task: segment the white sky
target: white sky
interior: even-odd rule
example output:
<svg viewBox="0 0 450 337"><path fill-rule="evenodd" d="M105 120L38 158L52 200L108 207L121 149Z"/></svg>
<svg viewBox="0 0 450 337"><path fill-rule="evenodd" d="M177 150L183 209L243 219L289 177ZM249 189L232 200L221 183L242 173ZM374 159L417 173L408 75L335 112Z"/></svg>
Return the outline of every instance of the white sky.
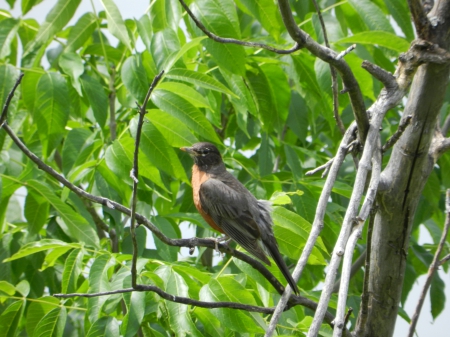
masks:
<svg viewBox="0 0 450 337"><path fill-rule="evenodd" d="M433 323L429 298L428 295L423 307L416 330L421 337L429 337L427 336L439 337L449 336L450 302L450 275L440 271L439 274L446 284L446 308L442 314ZM140 18L149 6L150 1L138 0L115 0L115 2L121 12L123 18ZM55 4L57 0L43 0L40 4L34 7L24 18L34 18L41 23L44 21L46 15ZM410 294L406 303L405 308L408 315L412 316L425 280L425 275L420 277ZM100 0L82 0L77 11L69 24L73 24L81 15L88 11L92 11L92 4L94 4L96 12L103 10ZM406 336L408 331L409 324L402 319L398 318L394 336ZM16 0L15 8L11 11L14 17L18 17L21 12L21 0ZM431 243L432 241L426 230L421 230L421 243ZM4 0L0 0L0 9L10 11L9 4ZM182 229L183 237L192 237L192 232L186 227ZM187 252L181 255L187 256Z"/></svg>

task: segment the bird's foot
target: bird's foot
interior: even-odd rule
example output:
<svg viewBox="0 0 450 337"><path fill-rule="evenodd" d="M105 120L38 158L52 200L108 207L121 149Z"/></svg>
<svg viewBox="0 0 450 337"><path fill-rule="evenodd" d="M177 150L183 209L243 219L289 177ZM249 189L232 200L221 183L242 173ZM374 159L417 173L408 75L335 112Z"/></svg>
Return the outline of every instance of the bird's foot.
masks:
<svg viewBox="0 0 450 337"><path fill-rule="evenodd" d="M231 238L226 235L224 235L218 238L210 237L208 239L214 240L215 244L215 251L217 252L223 257L224 254L219 250L218 245L219 243L228 244L231 239Z"/></svg>

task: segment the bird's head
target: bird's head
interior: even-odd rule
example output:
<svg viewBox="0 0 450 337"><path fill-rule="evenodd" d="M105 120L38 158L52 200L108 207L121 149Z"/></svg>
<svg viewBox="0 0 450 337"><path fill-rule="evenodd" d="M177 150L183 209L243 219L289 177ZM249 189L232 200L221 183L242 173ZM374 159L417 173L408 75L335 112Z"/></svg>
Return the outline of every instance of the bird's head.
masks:
<svg viewBox="0 0 450 337"><path fill-rule="evenodd" d="M181 150L186 152L193 158L196 165L202 170L206 170L210 168L215 167L219 165L223 165L222 157L219 151L216 146L210 143L206 142L194 143L191 147L182 147Z"/></svg>

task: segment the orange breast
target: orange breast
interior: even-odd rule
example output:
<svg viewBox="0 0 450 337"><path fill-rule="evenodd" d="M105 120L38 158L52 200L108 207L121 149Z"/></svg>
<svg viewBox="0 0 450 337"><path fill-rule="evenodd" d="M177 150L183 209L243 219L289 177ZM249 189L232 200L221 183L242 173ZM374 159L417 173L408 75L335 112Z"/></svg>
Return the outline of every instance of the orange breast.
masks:
<svg viewBox="0 0 450 337"><path fill-rule="evenodd" d="M204 212L201 206L200 196L199 193L201 184L209 179L209 175L205 172L199 170L197 166L198 165L194 165L192 171L192 178L193 198L194 204L200 214L211 227L219 232L224 233L222 229L215 223L211 216Z"/></svg>

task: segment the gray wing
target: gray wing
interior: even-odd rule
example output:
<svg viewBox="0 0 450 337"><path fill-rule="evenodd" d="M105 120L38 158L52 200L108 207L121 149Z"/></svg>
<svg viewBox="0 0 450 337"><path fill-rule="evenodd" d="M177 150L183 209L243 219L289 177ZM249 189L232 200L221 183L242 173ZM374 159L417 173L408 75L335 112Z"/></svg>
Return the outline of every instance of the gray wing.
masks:
<svg viewBox="0 0 450 337"><path fill-rule="evenodd" d="M261 245L261 232L255 218L257 214L252 208L258 209L258 205L256 200L247 190L235 189L221 181L217 179L209 179L201 185L199 193L201 205L202 209L213 218L215 222L225 233L249 252L264 262L271 265Z"/></svg>

